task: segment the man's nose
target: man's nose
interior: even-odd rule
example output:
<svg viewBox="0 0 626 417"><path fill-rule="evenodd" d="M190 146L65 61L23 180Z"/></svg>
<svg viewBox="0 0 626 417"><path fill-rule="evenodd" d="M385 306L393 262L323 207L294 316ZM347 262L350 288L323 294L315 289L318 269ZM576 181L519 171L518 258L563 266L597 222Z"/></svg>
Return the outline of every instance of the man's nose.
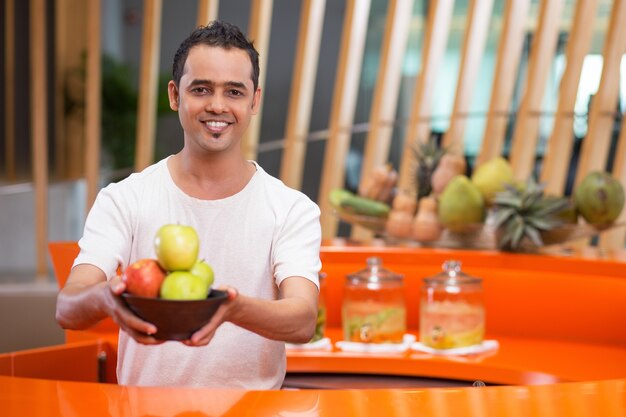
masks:
<svg viewBox="0 0 626 417"><path fill-rule="evenodd" d="M214 113L221 113L226 111L227 107L223 97L218 94L216 94L209 97L206 106L206 111Z"/></svg>

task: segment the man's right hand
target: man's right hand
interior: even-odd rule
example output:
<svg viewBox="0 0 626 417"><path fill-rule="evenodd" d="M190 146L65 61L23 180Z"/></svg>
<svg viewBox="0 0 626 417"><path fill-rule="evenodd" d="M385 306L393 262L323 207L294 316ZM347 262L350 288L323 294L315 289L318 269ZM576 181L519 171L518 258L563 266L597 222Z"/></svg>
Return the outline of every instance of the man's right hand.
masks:
<svg viewBox="0 0 626 417"><path fill-rule="evenodd" d="M105 291L105 301L107 308L107 313L113 320L116 324L138 342L144 344L159 344L164 342L151 336L157 332L156 326L143 320L135 315L131 310L130 311L120 297L127 287L119 275L108 281Z"/></svg>
<svg viewBox="0 0 626 417"><path fill-rule="evenodd" d="M157 332L156 326L139 318L128 309L122 300L120 295L124 292L126 287L120 276L115 277L108 281L103 271L95 266L87 264L80 264L73 268L65 286L59 293L57 301L56 319L63 329L80 330L87 329L106 317L110 316L116 324L138 342L144 344L159 344L163 342L151 336Z"/></svg>

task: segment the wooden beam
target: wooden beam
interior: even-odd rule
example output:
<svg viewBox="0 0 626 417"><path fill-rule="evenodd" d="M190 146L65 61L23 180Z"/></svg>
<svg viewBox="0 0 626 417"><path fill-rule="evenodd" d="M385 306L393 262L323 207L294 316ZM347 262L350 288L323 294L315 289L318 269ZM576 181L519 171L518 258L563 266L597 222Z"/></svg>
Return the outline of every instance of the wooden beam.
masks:
<svg viewBox="0 0 626 417"><path fill-rule="evenodd" d="M8 181L16 181L16 168L15 161L16 157L15 142L15 5L14 0L5 0L5 41L4 64L5 74L4 78L5 94L4 118L5 124L5 174Z"/></svg>
<svg viewBox="0 0 626 417"><path fill-rule="evenodd" d="M99 187L100 157L101 131L101 55L101 0L89 0L87 6L87 55L85 97L86 108L85 131L86 144L85 165L85 172L87 188L87 197L86 206L88 210L95 200Z"/></svg>
<svg viewBox="0 0 626 417"><path fill-rule="evenodd" d="M198 0L197 26L203 26L214 20L218 19L219 0Z"/></svg>
<svg viewBox="0 0 626 417"><path fill-rule="evenodd" d="M493 5L493 0L471 0L467 26L465 33L454 103L451 117L450 126L443 139L443 145L462 155L464 154L464 139L465 127L478 74L484 51Z"/></svg>
<svg viewBox="0 0 626 417"><path fill-rule="evenodd" d="M37 281L45 281L48 277L47 252L48 234L48 219L47 215L48 207L47 193L48 189L48 170L47 155L48 141L47 126L48 120L47 97L46 26L46 0L30 0L29 20L30 46L30 115L34 193L35 231L36 263Z"/></svg>
<svg viewBox="0 0 626 417"><path fill-rule="evenodd" d="M415 84L411 107L411 112L404 141L399 173L398 188L406 191L410 194L416 192L414 178L415 156L413 151L416 145L426 142L430 136L431 124L430 120L431 114L432 99L437 77L439 75L448 40L450 25L454 7L454 0L437 0L430 3L422 49L421 68Z"/></svg>
<svg viewBox="0 0 626 417"><path fill-rule="evenodd" d="M353 125L366 38L371 0L347 0L344 18L341 43L331 108L328 139L326 145L318 200L321 210L321 222L323 238L331 238L336 236L338 223L337 218L333 215L329 200L330 191L335 188L342 188L345 180L345 163L349 149L351 134L351 126Z"/></svg>
<svg viewBox="0 0 626 417"><path fill-rule="evenodd" d="M162 8L162 0L144 0L143 25L139 87L135 165L135 171L140 171L154 162L154 150L157 104L161 24Z"/></svg>
<svg viewBox="0 0 626 417"><path fill-rule="evenodd" d="M612 175L621 182L622 186L626 191L626 112L622 116L622 120L616 153L613 165ZM600 237L599 247L606 251L610 250L621 251L624 249L626 237L626 227L623 226L603 233ZM626 224L626 208L624 208L616 222L619 224Z"/></svg>
<svg viewBox="0 0 626 417"><path fill-rule="evenodd" d="M84 75L85 67L84 54L87 47L87 2L83 0L63 0L56 4L58 45L56 66L61 92L55 99L59 100L57 112L62 115L63 121L57 125L55 146L62 148L59 153L64 152L59 161L60 165L58 172L64 179L82 179L85 175L85 152L86 147L85 132L85 82ZM69 100L73 104L71 110L67 113L66 104Z"/></svg>
<svg viewBox="0 0 626 417"><path fill-rule="evenodd" d="M515 83L517 77L526 30L526 21L531 0L512 0L505 2L505 8L493 79L489 108L480 152L477 159L476 165L480 164L502 154L502 151Z"/></svg>
<svg viewBox="0 0 626 417"><path fill-rule="evenodd" d="M555 53L559 30L559 22L564 4L564 0L553 0L540 3L541 7L538 26L532 43L528 67L528 76L523 97L517 115L512 143L510 159L516 179L524 180L532 174L535 162L538 133L547 76Z"/></svg>
<svg viewBox="0 0 626 417"><path fill-rule="evenodd" d="M413 10L413 0L393 0L389 2L379 68L370 115L370 127L366 140L361 173L361 179L368 177L375 168L388 162L389 152L393 130L393 123L395 119L401 79L402 65L405 53ZM366 241L371 239L372 234L361 227L352 227L352 237L358 240Z"/></svg>
<svg viewBox="0 0 626 417"><path fill-rule="evenodd" d="M55 127L54 138L54 156L56 177L59 179L65 178L65 171L67 163L66 140L66 88L66 80L68 44L67 43L68 29L67 18L68 0L57 0L55 6L55 56L54 63L55 67L54 106Z"/></svg>
<svg viewBox="0 0 626 417"><path fill-rule="evenodd" d="M590 108L588 130L587 134L582 143L580 159L577 167L575 183L577 186L589 172L596 170L605 171L612 131L614 124L615 114L619 92L620 66L623 55L626 51L626 0L615 0L612 9L603 52L603 64L600 83L597 93L593 97Z"/></svg>
<svg viewBox="0 0 626 417"><path fill-rule="evenodd" d="M566 67L560 82L558 106L556 111L554 125L542 166L541 180L546 186L545 191L550 194L557 195L563 195L568 171L573 142L573 123L575 106L584 60L589 50L593 34L594 25L589 23L595 18L597 11L597 0L577 1L575 14L568 41L566 55Z"/></svg>
<svg viewBox="0 0 626 417"><path fill-rule="evenodd" d="M253 160L257 158L257 152L261 126L263 106L267 63L269 55L269 48L272 19L273 0L252 0L251 13L248 36L253 42L260 56L259 61L260 72L258 85L262 92L257 115L251 119L250 124L244 135L242 142L242 151L246 159Z"/></svg>
<svg viewBox="0 0 626 417"><path fill-rule="evenodd" d="M319 47L322 34L324 20L325 0L304 0L301 11L297 49L290 93L289 108L287 117L285 137L285 146L281 162L280 177L286 185L296 189L301 187L302 178L304 167L311 111L313 99L319 52Z"/></svg>

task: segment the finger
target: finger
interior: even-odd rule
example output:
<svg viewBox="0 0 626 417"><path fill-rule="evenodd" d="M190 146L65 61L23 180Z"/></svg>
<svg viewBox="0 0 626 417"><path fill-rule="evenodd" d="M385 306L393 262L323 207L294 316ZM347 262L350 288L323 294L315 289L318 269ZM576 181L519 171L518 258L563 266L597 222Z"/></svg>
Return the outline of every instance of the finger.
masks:
<svg viewBox="0 0 626 417"><path fill-rule="evenodd" d="M123 328L129 328L143 334L150 335L156 334L157 328L155 325L142 319L136 315L130 310L119 296L112 296L113 308L112 316L118 325Z"/></svg>
<svg viewBox="0 0 626 417"><path fill-rule="evenodd" d="M131 337L139 343L147 345L155 345L164 343L164 341L156 338L152 336L137 331L131 328L124 328L124 331Z"/></svg>
<svg viewBox="0 0 626 417"><path fill-rule="evenodd" d="M218 308L218 309L209 322L200 329L193 334L189 340L190 346L196 346L205 345L209 343L213 337L216 330L223 321L224 314L226 307L223 305Z"/></svg>
<svg viewBox="0 0 626 417"><path fill-rule="evenodd" d="M226 291L228 295L228 301L231 301L235 299L239 294L237 289L233 287L228 287L227 286Z"/></svg>
<svg viewBox="0 0 626 417"><path fill-rule="evenodd" d="M119 296L120 295L126 290L126 285L122 279L121 276L118 275L109 280L109 287L112 293Z"/></svg>

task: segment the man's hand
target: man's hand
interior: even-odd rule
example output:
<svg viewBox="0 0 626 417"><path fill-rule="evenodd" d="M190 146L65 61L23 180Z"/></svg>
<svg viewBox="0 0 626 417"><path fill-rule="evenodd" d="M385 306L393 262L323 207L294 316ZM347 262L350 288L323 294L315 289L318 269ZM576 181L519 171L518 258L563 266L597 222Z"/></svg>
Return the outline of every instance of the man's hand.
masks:
<svg viewBox="0 0 626 417"><path fill-rule="evenodd" d="M303 277L294 276L284 279L279 289L279 300L266 300L238 294L237 290L233 288L220 288L228 292L228 300L221 305L208 323L192 335L191 339L184 342L187 346L201 346L209 343L220 325L227 321L258 334L269 339L293 343L304 343L310 340L314 333L317 315L318 289L314 283Z"/></svg>
<svg viewBox="0 0 626 417"><path fill-rule="evenodd" d="M138 342L144 344L159 344L164 342L151 336L157 332L156 326L141 319L126 307L120 296L127 287L119 275L110 280L104 290L105 294L105 302L107 313L113 320L116 324Z"/></svg>
<svg viewBox="0 0 626 417"><path fill-rule="evenodd" d="M89 328L108 316L112 318L118 325L139 343L148 344L157 344L163 342L150 336L156 333L157 329L153 324L143 321L132 313L125 305L120 296L127 288L119 275L107 281L103 271L93 265L82 264L74 267L64 287L59 293L57 301L56 319L63 329L80 330Z"/></svg>
<svg viewBox="0 0 626 417"><path fill-rule="evenodd" d="M228 319L230 312L237 308L236 306L239 295L237 289L230 287L220 287L219 289L227 292L228 298L226 301L219 306L216 312L208 323L200 329L194 333L190 339L183 342L185 344L189 346L200 346L207 345L212 339L218 327Z"/></svg>

